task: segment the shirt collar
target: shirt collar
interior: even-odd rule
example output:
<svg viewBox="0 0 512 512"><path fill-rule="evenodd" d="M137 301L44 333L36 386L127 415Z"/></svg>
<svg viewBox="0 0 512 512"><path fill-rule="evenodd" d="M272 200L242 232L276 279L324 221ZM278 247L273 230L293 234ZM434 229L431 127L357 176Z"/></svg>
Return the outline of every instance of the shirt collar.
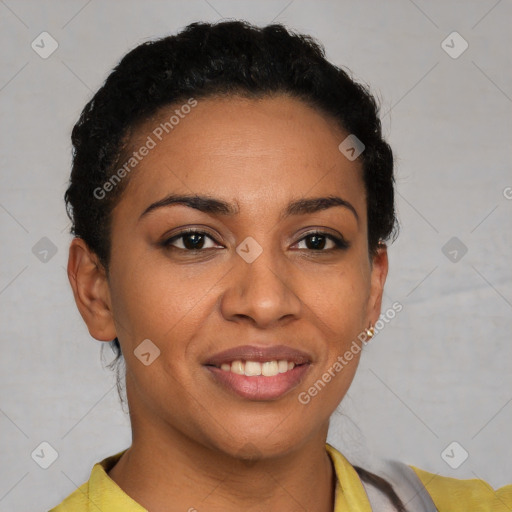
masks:
<svg viewBox="0 0 512 512"><path fill-rule="evenodd" d="M356 511L359 512L372 512L372 510L362 483L356 471L350 463L341 453L328 443L326 443L326 450L330 457L333 464L336 476L335 505L334 512Z"/></svg>
<svg viewBox="0 0 512 512"><path fill-rule="evenodd" d="M126 450L124 450L95 464L92 470L89 482L89 512L147 512L147 510L127 495L107 473L117 462Z"/></svg>

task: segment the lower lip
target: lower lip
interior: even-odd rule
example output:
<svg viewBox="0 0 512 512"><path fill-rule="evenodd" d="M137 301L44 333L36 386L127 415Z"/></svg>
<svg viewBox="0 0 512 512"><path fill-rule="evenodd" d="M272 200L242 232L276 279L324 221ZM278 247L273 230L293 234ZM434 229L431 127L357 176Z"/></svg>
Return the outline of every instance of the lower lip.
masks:
<svg viewBox="0 0 512 512"><path fill-rule="evenodd" d="M310 364L302 364L293 368L292 370L269 377L263 376L247 376L225 371L213 366L205 366L217 382L225 388L246 399L258 401L275 400L280 398L297 386L301 382L309 368Z"/></svg>

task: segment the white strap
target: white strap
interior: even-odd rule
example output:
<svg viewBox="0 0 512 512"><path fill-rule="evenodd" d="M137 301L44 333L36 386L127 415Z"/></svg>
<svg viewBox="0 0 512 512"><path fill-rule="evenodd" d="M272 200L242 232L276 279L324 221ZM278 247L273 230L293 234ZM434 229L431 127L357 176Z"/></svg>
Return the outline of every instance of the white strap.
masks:
<svg viewBox="0 0 512 512"><path fill-rule="evenodd" d="M392 485L394 490L401 500L408 512L439 512L423 484L412 469L407 465L397 461L385 460L379 475L387 480ZM380 512L396 512L396 508L392 504L386 494L374 486L363 481L363 485L368 496L373 511Z"/></svg>

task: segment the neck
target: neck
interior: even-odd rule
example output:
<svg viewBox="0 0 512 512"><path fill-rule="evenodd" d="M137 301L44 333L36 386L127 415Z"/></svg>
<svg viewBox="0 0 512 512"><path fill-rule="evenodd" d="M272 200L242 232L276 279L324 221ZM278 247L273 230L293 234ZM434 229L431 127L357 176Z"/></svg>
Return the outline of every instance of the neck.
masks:
<svg viewBox="0 0 512 512"><path fill-rule="evenodd" d="M133 499L151 512L197 511L226 512L244 510L272 510L332 512L334 508L335 475L331 461L325 449L326 430L294 450L276 457L268 458L261 457L252 460L236 458L200 443L169 427L159 428L149 424L134 422L132 417L133 443L110 472L109 476Z"/></svg>

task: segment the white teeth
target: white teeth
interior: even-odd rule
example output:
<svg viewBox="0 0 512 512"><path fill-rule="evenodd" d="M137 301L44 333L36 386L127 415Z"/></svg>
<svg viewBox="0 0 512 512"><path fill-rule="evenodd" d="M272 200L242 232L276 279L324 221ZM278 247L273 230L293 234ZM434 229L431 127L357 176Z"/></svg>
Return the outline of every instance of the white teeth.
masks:
<svg viewBox="0 0 512 512"><path fill-rule="evenodd" d="M260 362L252 361L247 361L245 364L245 375L248 376L257 376L261 375L262 371L262 366Z"/></svg>
<svg viewBox="0 0 512 512"><path fill-rule="evenodd" d="M278 365L277 361L272 361L268 362L264 362L262 365L262 375L267 376L274 376L278 374L279 372Z"/></svg>
<svg viewBox="0 0 512 512"><path fill-rule="evenodd" d="M234 374L244 375L244 365L241 360L236 360L232 362L231 367L231 372L236 373Z"/></svg>
<svg viewBox="0 0 512 512"><path fill-rule="evenodd" d="M284 360L272 360L261 363L257 361L250 361L234 360L231 364L227 363L222 363L220 367L222 371L231 372L239 375L252 376L258 376L262 375L268 377L275 376L281 373L285 373L291 370L295 367L295 363Z"/></svg>

